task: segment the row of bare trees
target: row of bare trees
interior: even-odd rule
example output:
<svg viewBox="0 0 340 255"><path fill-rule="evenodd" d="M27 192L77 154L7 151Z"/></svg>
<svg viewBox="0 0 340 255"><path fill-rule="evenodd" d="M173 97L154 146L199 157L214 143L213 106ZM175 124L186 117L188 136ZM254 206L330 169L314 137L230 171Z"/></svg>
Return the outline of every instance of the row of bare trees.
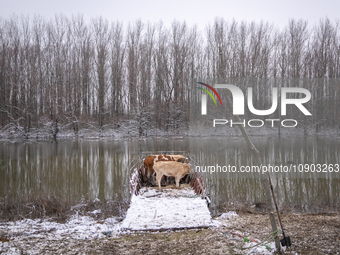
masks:
<svg viewBox="0 0 340 255"><path fill-rule="evenodd" d="M139 20L126 26L118 22L111 22L100 17L88 22L80 15L69 18L63 15L56 15L53 19L47 20L40 16L32 18L15 16L9 19L0 19L0 124L2 128L29 134L45 125L51 125L52 134L56 135L60 126L72 128L75 133L86 128L93 127L99 130L123 128L140 136L150 135L158 130L170 132L182 132L189 124L190 92L195 80L206 77L215 78L221 77L242 78L320 78L325 79L340 78L340 33L339 23L324 19L311 28L305 20L290 20L285 28L280 30L267 23L228 22L223 19L217 19L203 31L180 22L173 22L170 27L165 27L161 22L154 24L144 23ZM337 82L330 87L326 81L321 83L314 94L320 97L327 95L327 103L332 114L332 121L326 122L331 128L339 123L339 86ZM260 97L269 87L260 87Z"/></svg>

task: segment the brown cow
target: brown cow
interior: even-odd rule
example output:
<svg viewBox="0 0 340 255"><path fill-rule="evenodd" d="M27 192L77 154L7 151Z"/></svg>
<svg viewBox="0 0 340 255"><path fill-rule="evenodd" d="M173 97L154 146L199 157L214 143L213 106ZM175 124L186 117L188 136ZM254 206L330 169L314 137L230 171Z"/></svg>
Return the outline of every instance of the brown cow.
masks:
<svg viewBox="0 0 340 255"><path fill-rule="evenodd" d="M190 165L188 164L184 164L180 162L175 162L169 161L167 162L163 161L159 161L154 164L154 169L156 173L156 184L157 182L160 190L161 188L161 180L163 176L163 175L170 176L174 176L176 181L176 186L178 189L179 185L180 179L184 177L186 175L190 173Z"/></svg>
<svg viewBox="0 0 340 255"><path fill-rule="evenodd" d="M156 162L161 161L174 161L176 160L172 157L168 155L151 155L144 159L143 164L146 172L144 173L150 177L152 177L154 173L154 169L153 167Z"/></svg>
<svg viewBox="0 0 340 255"><path fill-rule="evenodd" d="M168 155L174 158L175 160L175 161L179 162L184 163L186 159L183 155Z"/></svg>

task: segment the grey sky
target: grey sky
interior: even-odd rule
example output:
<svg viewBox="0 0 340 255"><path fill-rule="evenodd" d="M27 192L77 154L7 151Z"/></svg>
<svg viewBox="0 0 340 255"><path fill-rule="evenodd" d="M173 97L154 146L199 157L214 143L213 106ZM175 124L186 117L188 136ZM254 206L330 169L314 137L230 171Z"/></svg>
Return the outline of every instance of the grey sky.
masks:
<svg viewBox="0 0 340 255"><path fill-rule="evenodd" d="M197 24L200 28L204 28L206 24L212 23L216 17L221 17L229 21L233 19L237 21L268 21L279 27L284 27L291 18L308 20L309 25L313 25L323 18L327 17L334 21L339 20L340 1L336 0L325 0L321 1L311 0L287 0L283 1L267 0L258 0L254 1L248 0L229 1L213 0L169 0L165 1L159 0L102 0L92 1L70 0L0 0L0 17L7 18L14 14L23 14L32 16L36 13L48 18L52 17L56 13L62 13L68 16L79 13L84 15L87 20L99 16L106 18L113 21L122 21L125 25L140 18L144 22L149 21L153 23L163 19L164 24L168 26L174 19L181 21L185 20L190 25Z"/></svg>

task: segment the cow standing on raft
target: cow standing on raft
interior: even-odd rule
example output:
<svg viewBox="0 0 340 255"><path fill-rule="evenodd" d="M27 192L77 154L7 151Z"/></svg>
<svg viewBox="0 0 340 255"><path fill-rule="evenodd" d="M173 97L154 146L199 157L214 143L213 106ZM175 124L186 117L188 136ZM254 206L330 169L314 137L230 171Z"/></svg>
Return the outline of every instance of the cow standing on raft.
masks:
<svg viewBox="0 0 340 255"><path fill-rule="evenodd" d="M152 177L154 173L154 167L153 167L156 162L161 161L175 161L174 157L173 157L170 155L151 155L144 159L143 164L145 170L145 174L148 176Z"/></svg>
<svg viewBox="0 0 340 255"><path fill-rule="evenodd" d="M160 190L161 188L161 180L163 176L163 175L170 176L174 176L176 181L176 187L179 188L179 185L180 179L184 177L185 175L190 174L190 165L188 164L184 164L180 162L168 161L160 161L155 163L153 167L155 172L156 172L156 184L157 182Z"/></svg>

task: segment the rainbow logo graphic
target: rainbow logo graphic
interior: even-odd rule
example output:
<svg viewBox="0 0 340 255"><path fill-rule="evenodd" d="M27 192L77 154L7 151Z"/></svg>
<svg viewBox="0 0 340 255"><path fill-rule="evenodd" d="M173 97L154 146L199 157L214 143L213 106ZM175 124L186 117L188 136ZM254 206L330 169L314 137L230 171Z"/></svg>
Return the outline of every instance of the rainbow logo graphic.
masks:
<svg viewBox="0 0 340 255"><path fill-rule="evenodd" d="M222 102L220 97L219 95L213 87L207 84L201 82L197 82L197 83L205 86L211 90L217 97L218 98L221 105L222 107ZM211 92L210 92L206 89L199 87L197 87L197 88L202 90L206 92L213 100L216 106L217 106L216 100L215 99Z"/></svg>

